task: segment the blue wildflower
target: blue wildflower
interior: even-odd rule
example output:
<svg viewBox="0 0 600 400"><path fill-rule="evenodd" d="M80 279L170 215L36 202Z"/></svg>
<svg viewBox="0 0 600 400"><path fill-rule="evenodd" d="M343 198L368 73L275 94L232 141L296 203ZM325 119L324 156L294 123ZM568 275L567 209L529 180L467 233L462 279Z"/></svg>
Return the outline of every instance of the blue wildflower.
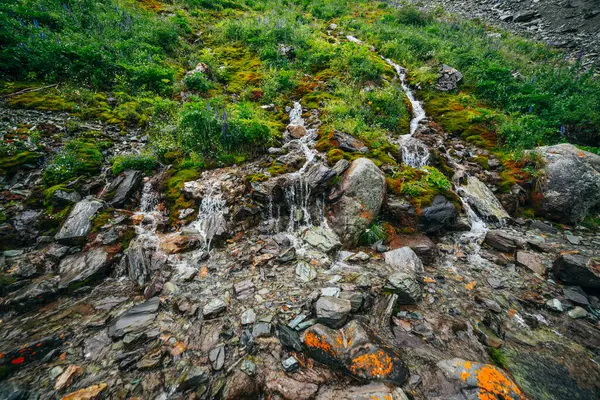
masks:
<svg viewBox="0 0 600 400"><path fill-rule="evenodd" d="M39 24L36 18L35 20L34 18L33 23L36 29L39 29Z"/></svg>

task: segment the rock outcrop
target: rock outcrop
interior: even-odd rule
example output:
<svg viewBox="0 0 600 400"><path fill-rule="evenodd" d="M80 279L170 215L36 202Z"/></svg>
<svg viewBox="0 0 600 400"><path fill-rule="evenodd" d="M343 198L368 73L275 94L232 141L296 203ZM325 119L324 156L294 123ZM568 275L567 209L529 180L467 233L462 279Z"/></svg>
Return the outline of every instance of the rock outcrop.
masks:
<svg viewBox="0 0 600 400"><path fill-rule="evenodd" d="M560 145L542 147L536 150L544 162L543 173L539 179L540 197L534 204L537 213L550 219L569 224L576 223L600 209L600 156L589 152L583 151L570 144L558 144Z"/></svg>
<svg viewBox="0 0 600 400"><path fill-rule="evenodd" d="M94 199L84 199L76 204L65 222L55 238L58 242L68 244L79 244L85 240L92 227L91 219L103 206L102 202Z"/></svg>
<svg viewBox="0 0 600 400"><path fill-rule="evenodd" d="M384 198L386 185L385 176L372 161L364 158L360 158L353 161L349 169L345 172L340 185L341 197L332 205L328 216L332 227L341 239L342 243L348 246L354 246L358 241L361 235L379 213Z"/></svg>

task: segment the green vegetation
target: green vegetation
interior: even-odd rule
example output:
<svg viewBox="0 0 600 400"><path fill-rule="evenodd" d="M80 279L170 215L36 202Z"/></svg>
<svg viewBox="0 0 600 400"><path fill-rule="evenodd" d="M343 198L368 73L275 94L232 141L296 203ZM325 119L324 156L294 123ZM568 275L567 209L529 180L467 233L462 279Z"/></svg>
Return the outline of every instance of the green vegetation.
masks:
<svg viewBox="0 0 600 400"><path fill-rule="evenodd" d="M135 91L147 90L164 95L171 93L176 71L165 63L182 45L179 35L185 32L186 25L183 16L164 17L140 6L133 0L117 2L110 0L71 0L67 2L48 0L24 0L17 2L1 2L0 7L0 23L4 28L0 34L0 70L5 78L40 80L51 82L70 80L94 87L106 89L120 87Z"/></svg>
<svg viewBox="0 0 600 400"><path fill-rule="evenodd" d="M387 235L386 230L382 223L378 222L374 222L364 231L360 238L359 243L362 245L370 246L380 241L384 241L387 239Z"/></svg>
<svg viewBox="0 0 600 400"><path fill-rule="evenodd" d="M149 172L158 166L158 162L155 156L152 155L136 154L119 155L113 160L112 171L115 176L126 170L130 169L142 171Z"/></svg>
<svg viewBox="0 0 600 400"><path fill-rule="evenodd" d="M422 169L417 169L407 166L402 166L390 177L387 178L389 192L405 198L414 206L418 213L424 208L431 205L436 195L443 195L449 199L460 209L460 201L454 192L451 191L451 185L449 181L439 170L434 167L429 166Z"/></svg>
<svg viewBox="0 0 600 400"><path fill-rule="evenodd" d="M98 173L102 164L103 158L100 146L95 141L73 140L66 144L64 149L58 154L46 168L44 172L44 179L47 184L54 185L82 175L93 175Z"/></svg>

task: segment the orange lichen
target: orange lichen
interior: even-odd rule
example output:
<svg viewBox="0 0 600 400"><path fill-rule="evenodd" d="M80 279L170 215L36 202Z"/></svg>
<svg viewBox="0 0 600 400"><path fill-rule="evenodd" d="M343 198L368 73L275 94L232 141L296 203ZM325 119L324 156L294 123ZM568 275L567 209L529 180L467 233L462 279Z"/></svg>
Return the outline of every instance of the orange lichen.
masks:
<svg viewBox="0 0 600 400"><path fill-rule="evenodd" d="M501 398L509 399L514 397L511 395L516 394L520 398L524 398L516 384L506 377L504 373L497 368L490 365L485 365L477 372L477 380L480 391L478 396L480 400L495 400Z"/></svg>
<svg viewBox="0 0 600 400"><path fill-rule="evenodd" d="M392 360L388 355L381 350L376 353L371 353L359 356L353 359L350 369L353 373L358 373L362 372L371 377L382 377L386 376L391 372L393 367Z"/></svg>
<svg viewBox="0 0 600 400"><path fill-rule="evenodd" d="M25 361L24 357L19 357L17 358L12 360L11 363L15 365L21 364Z"/></svg>
<svg viewBox="0 0 600 400"><path fill-rule="evenodd" d="M466 290L470 291L473 290L476 285L476 282L474 281L472 281L468 283L464 286Z"/></svg>
<svg viewBox="0 0 600 400"><path fill-rule="evenodd" d="M305 335L304 340L306 345L311 348L318 349L326 353L329 353L335 357L335 353L329 344L325 340L323 336L314 333L309 330Z"/></svg>

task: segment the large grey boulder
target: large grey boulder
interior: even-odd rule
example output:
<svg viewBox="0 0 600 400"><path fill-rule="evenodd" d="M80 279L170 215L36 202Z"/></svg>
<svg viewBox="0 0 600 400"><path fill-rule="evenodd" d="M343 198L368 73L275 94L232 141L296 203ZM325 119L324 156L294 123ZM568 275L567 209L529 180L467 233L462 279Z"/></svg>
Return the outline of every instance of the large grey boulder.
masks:
<svg viewBox="0 0 600 400"><path fill-rule="evenodd" d="M384 257L385 263L389 266L392 273L397 272L410 272L416 274L425 272L424 271L423 263L413 250L409 247L406 246L384 253Z"/></svg>
<svg viewBox="0 0 600 400"><path fill-rule="evenodd" d="M566 284L580 286L586 288L600 289L600 258L592 258L577 254L563 254L554 262L552 271L555 277L556 277Z"/></svg>
<svg viewBox="0 0 600 400"><path fill-rule="evenodd" d="M510 217L509 216L493 193L485 184L475 177L469 176L465 185L458 187L458 191L461 196L475 212L486 222L503 226Z"/></svg>
<svg viewBox="0 0 600 400"><path fill-rule="evenodd" d="M86 240L86 238L92 227L91 221L98 211L103 207L103 203L95 199L84 199L76 204L58 233L55 238L58 242L66 244L80 244Z"/></svg>
<svg viewBox="0 0 600 400"><path fill-rule="evenodd" d="M561 144L557 145L541 147L535 151L541 156L544 166L538 182L541 198L535 205L536 213L557 221L570 224L575 223L600 209L600 156L581 150L570 144Z"/></svg>
<svg viewBox="0 0 600 400"><path fill-rule="evenodd" d="M350 167L344 174L340 188L341 196L330 208L328 215L331 226L341 239L342 243L348 246L352 246L356 244L362 234L369 226L380 211L385 193L386 183L384 174L370 159L360 158L353 161Z"/></svg>
<svg viewBox="0 0 600 400"><path fill-rule="evenodd" d="M113 207L122 207L126 204L139 188L142 181L143 174L139 171L133 170L127 170L115 178L115 179L109 186L105 192L110 199L109 202Z"/></svg>
<svg viewBox="0 0 600 400"><path fill-rule="evenodd" d="M443 196L437 195L430 206L423 209L419 221L419 228L425 233L429 234L438 233L445 230L450 229L454 226L456 220L459 215L459 212L455 206Z"/></svg>
<svg viewBox="0 0 600 400"><path fill-rule="evenodd" d="M58 266L60 276L59 289L67 289L72 287L72 285L84 283L89 280L106 272L111 264L111 259L107 251L102 247L69 256L63 259Z"/></svg>
<svg viewBox="0 0 600 400"><path fill-rule="evenodd" d="M396 386L401 386L407 379L409 372L399 352L384 344L379 337L356 320L352 320L339 330L332 329L320 324L316 324L304 331L301 338L303 342L308 356L322 363L341 370L361 380L389 382Z"/></svg>

